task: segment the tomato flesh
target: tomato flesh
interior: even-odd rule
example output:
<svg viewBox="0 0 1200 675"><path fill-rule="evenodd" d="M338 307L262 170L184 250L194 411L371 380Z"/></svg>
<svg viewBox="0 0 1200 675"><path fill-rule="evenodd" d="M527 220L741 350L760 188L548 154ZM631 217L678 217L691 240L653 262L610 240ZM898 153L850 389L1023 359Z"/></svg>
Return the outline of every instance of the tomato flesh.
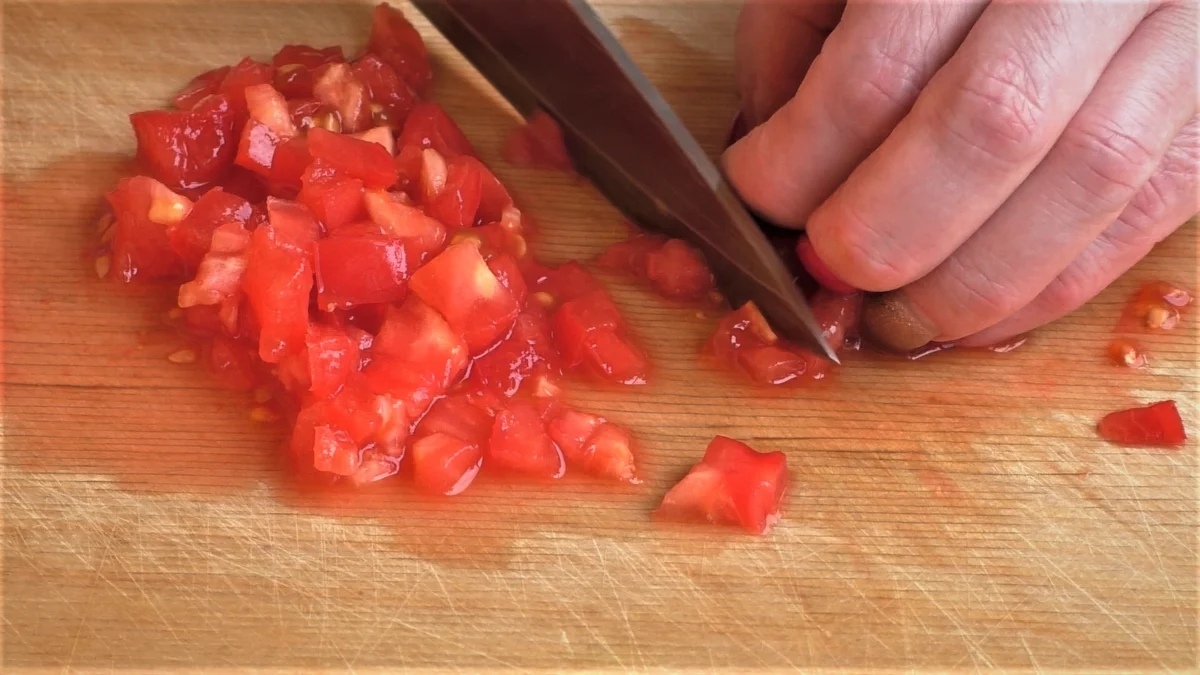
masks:
<svg viewBox="0 0 1200 675"><path fill-rule="evenodd" d="M323 160L339 172L343 172L350 177L362 180L365 187L373 189L385 189L397 181L397 174L392 158L384 148L377 144L328 131L320 128L315 128L309 131L308 142L311 155L316 159Z"/></svg>
<svg viewBox="0 0 1200 675"><path fill-rule="evenodd" d="M326 311L366 304L399 302L407 296L409 275L416 264L403 240L378 234L373 227L348 226L338 231L337 235L320 240L316 246L316 270L319 307Z"/></svg>
<svg viewBox="0 0 1200 675"><path fill-rule="evenodd" d="M238 147L236 132L237 112L229 98L221 95L211 95L187 110L138 112L130 116L137 142L137 158L151 176L172 189L195 189L211 184L221 178L232 166Z"/></svg>
<svg viewBox="0 0 1200 675"><path fill-rule="evenodd" d="M413 478L416 485L426 491L440 495L451 496L461 493L471 484L482 466L483 452L479 444L444 433L433 433L417 439L412 445Z"/></svg>
<svg viewBox="0 0 1200 675"><path fill-rule="evenodd" d="M565 144L562 131L557 122L543 111L538 111L531 116L524 125L515 129L507 136L503 149L504 158L517 166L550 169L569 172L573 171L573 166Z"/></svg>
<svg viewBox="0 0 1200 675"><path fill-rule="evenodd" d="M306 208L296 203L276 201L269 204L269 224L256 230L252 238L244 281L245 292L261 328L260 357L268 363L277 363L287 353L297 350L303 345L308 324L309 293L313 285L312 249L319 227Z"/></svg>
<svg viewBox="0 0 1200 675"><path fill-rule="evenodd" d="M442 314L450 326L464 336L472 354L477 354L495 343L511 327L519 312L519 308L511 293L501 284L481 256L478 249L469 243L459 243L449 247L417 271L411 278L410 287L415 294Z"/></svg>
<svg viewBox="0 0 1200 675"><path fill-rule="evenodd" d="M1182 445L1188 439L1182 420L1174 400L1167 400L1144 407L1135 408L1114 412L1107 415L1099 422L1098 433L1105 439L1118 444L1168 447Z"/></svg>
<svg viewBox="0 0 1200 675"><path fill-rule="evenodd" d="M718 435L709 445L702 460L691 469L688 474L665 495L656 514L670 520L696 520L715 524L736 526L755 534L765 534L778 519L780 506L788 485L786 458L781 452L759 453L743 443Z"/></svg>
<svg viewBox="0 0 1200 675"><path fill-rule="evenodd" d="M547 433L545 425L537 409L528 403L514 402L510 407L497 413L494 422L485 461L488 465L514 472L544 478L560 478L565 472L565 465L561 451Z"/></svg>
<svg viewBox="0 0 1200 675"><path fill-rule="evenodd" d="M476 155L475 151L463 133L441 106L431 102L422 102L413 107L406 120L398 139L400 147L412 147L420 149L433 149L448 160L461 155Z"/></svg>
<svg viewBox="0 0 1200 675"><path fill-rule="evenodd" d="M399 10L385 3L381 3L374 9L373 18L367 50L392 67L399 76L411 87L418 92L424 92L433 77L426 48L418 32Z"/></svg>

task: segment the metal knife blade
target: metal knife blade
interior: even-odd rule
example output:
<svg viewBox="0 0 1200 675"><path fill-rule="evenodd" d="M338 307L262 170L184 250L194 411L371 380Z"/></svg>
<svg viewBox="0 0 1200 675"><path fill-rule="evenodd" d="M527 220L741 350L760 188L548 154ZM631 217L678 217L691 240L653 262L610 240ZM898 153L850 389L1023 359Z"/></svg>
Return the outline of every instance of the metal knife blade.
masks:
<svg viewBox="0 0 1200 675"><path fill-rule="evenodd" d="M410 0L507 100L526 116L539 109L554 117L563 130L565 143L577 167L627 216L645 227L688 240L706 255L721 290L735 307L752 299L778 332L838 362L791 274L721 173L585 0Z"/></svg>

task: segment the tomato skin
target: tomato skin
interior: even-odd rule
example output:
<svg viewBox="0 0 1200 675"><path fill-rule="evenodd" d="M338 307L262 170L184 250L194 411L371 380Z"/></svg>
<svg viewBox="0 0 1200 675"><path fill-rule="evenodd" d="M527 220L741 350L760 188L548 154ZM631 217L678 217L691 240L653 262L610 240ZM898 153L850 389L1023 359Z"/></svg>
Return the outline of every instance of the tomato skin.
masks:
<svg viewBox="0 0 1200 675"><path fill-rule="evenodd" d="M709 445L701 462L692 467L688 474L665 495L655 515L672 520L694 520L724 525L735 525L753 534L765 534L779 517L779 507L788 486L786 458L781 452L760 453L737 441L718 435Z"/></svg>
<svg viewBox="0 0 1200 675"><path fill-rule="evenodd" d="M1174 400L1166 400L1145 407L1135 408L1109 413L1098 423L1098 431L1102 438L1118 444L1168 447L1181 445L1187 440L1187 434Z"/></svg>
<svg viewBox="0 0 1200 675"><path fill-rule="evenodd" d="M433 78L425 44L417 31L401 12L386 3L380 3L374 10L372 23L367 50L392 67L399 76L417 92L424 92Z"/></svg>
<svg viewBox="0 0 1200 675"><path fill-rule="evenodd" d="M448 496L461 494L473 481L483 464L483 451L479 444L444 433L434 433L421 437L411 445L414 484L419 488L430 493Z"/></svg>
<svg viewBox="0 0 1200 675"><path fill-rule="evenodd" d="M172 189L195 189L218 181L232 166L238 147L236 134L237 112L228 98L221 95L212 95L188 110L138 112L129 116L137 141L137 158L153 177Z"/></svg>
<svg viewBox="0 0 1200 675"><path fill-rule="evenodd" d="M451 245L414 273L410 281L410 289L426 303L441 313L452 328L464 336L472 354L478 354L499 340L513 324L519 312L519 308L511 293L503 286L488 267L475 246L465 242Z"/></svg>
<svg viewBox="0 0 1200 675"><path fill-rule="evenodd" d="M573 165L566 147L562 131L557 122L543 111L536 111L525 124L512 131L506 138L502 152L505 159L516 166L573 172Z"/></svg>
<svg viewBox="0 0 1200 675"><path fill-rule="evenodd" d="M271 199L268 203L269 223L255 231L252 237L243 287L261 330L259 350L260 358L267 363L277 363L286 355L303 349L308 326L309 295L313 285L312 247L319 233L319 226L309 211L300 204Z"/></svg>
<svg viewBox="0 0 1200 675"><path fill-rule="evenodd" d="M397 181L397 173L391 155L378 144L335 133L319 128L309 130L308 139L309 150L313 158L322 160L335 169L361 181L369 189L386 189Z"/></svg>
<svg viewBox="0 0 1200 675"><path fill-rule="evenodd" d="M232 69L230 66L223 66L205 72L195 77L174 97L173 102L174 107L180 110L189 110L205 98L217 92L221 84Z"/></svg>
<svg viewBox="0 0 1200 675"><path fill-rule="evenodd" d="M406 298L409 278L414 263L403 240L382 235L361 226L344 226L333 236L320 240L316 246L316 269L319 307L326 311L364 304L398 302Z"/></svg>
<svg viewBox="0 0 1200 675"><path fill-rule="evenodd" d="M404 148L410 146L421 149L433 148L446 159L450 160L460 155L478 155L459 127L439 104L428 102L421 102L414 106L407 118L398 139L399 147Z"/></svg>
<svg viewBox="0 0 1200 675"><path fill-rule="evenodd" d="M512 402L507 409L499 411L494 420L485 460L487 466L523 474L546 478L560 478L565 472L565 463L560 450L546 432L545 425L536 408L525 402Z"/></svg>

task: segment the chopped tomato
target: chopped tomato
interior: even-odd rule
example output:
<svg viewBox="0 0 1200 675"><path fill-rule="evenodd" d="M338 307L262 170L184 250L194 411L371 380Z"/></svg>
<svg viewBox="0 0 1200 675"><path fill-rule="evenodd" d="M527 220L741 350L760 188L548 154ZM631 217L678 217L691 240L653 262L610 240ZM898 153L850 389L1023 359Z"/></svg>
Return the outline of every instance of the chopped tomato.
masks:
<svg viewBox="0 0 1200 675"><path fill-rule="evenodd" d="M416 94L408 84L404 82L392 67L375 55L368 53L356 61L353 66L354 73L365 85L372 103L372 123L386 125L397 131L402 129L409 112L418 100Z"/></svg>
<svg viewBox="0 0 1200 675"><path fill-rule="evenodd" d="M451 496L461 493L471 484L482 466L483 452L479 444L444 433L433 433L422 437L412 444L413 480L418 487L431 493Z"/></svg>
<svg viewBox="0 0 1200 675"><path fill-rule="evenodd" d="M829 361L807 349L785 342L777 336L756 306L751 301L721 320L710 342L712 352L720 362L739 369L757 384L780 385L804 379L821 379L826 375L831 365ZM838 295L822 289L811 300L812 313L822 327L824 336L836 351L841 351L856 328L862 301L862 294Z"/></svg>
<svg viewBox="0 0 1200 675"><path fill-rule="evenodd" d="M534 291L547 294L554 300L558 302L567 302L594 292L603 290L598 281L579 263L572 261L564 264L557 268L542 268L535 270L531 277Z"/></svg>
<svg viewBox="0 0 1200 675"><path fill-rule="evenodd" d="M411 296L401 305L390 310L370 352L371 362L364 371L372 388L378 392L384 392L404 401L410 418L416 418L426 411L434 399L445 393L450 384L458 380L467 367L468 357L467 345L439 313L417 298Z"/></svg>
<svg viewBox="0 0 1200 675"><path fill-rule="evenodd" d="M218 227L212 235L210 249L199 265L194 279L180 286L178 297L178 306L183 308L199 305L217 305L235 297L239 292L246 267L251 235L239 222L228 222Z"/></svg>
<svg viewBox="0 0 1200 675"><path fill-rule="evenodd" d="M686 476L665 495L656 515L673 520L699 520L715 524L734 525L754 534L764 534L779 519L779 508L788 484L786 457L780 452L759 453L744 444L723 436L717 436L709 445L701 462L695 465Z"/></svg>
<svg viewBox="0 0 1200 675"><path fill-rule="evenodd" d="M645 356L624 333L624 324L619 311L608 294L598 289L561 304L554 315L554 334L555 342L564 359L564 365L571 368L586 366L588 370L611 382L629 385L645 384L648 376L648 363Z"/></svg>
<svg viewBox="0 0 1200 675"><path fill-rule="evenodd" d="M855 293L856 289L838 278L818 256L808 237L802 234L797 241L796 252L798 258L805 269L814 280L822 287L833 293L845 295Z"/></svg>
<svg viewBox="0 0 1200 675"><path fill-rule="evenodd" d="M452 159L445 166L446 172L444 182L436 193L426 195L424 209L428 215L440 221L451 231L468 228L475 224L482 197L482 175L479 169L479 162L468 156L463 155ZM436 151L426 149L427 153Z"/></svg>
<svg viewBox="0 0 1200 675"><path fill-rule="evenodd" d="M628 272L648 283L665 298L679 300L695 300L709 297L714 290L714 282L711 271L700 252L689 244L679 239L667 239L658 235L635 233L630 239L613 245L602 254L598 262L603 267Z"/></svg>
<svg viewBox="0 0 1200 675"><path fill-rule="evenodd" d="M396 182L396 171L392 158L384 148L377 144L324 130L319 128L309 130L308 139L309 147L312 157L322 160L338 171L361 180L367 188L384 189Z"/></svg>
<svg viewBox="0 0 1200 675"><path fill-rule="evenodd" d="M389 155L394 155L395 151L395 141L392 130L386 126L376 126L359 133L353 134L354 138L374 143L385 149Z"/></svg>
<svg viewBox="0 0 1200 675"><path fill-rule="evenodd" d="M219 87L219 92L228 98L230 106L240 116L244 115L247 109L245 94L246 89L255 85L272 83L274 78L274 68L270 65L258 62L250 58L245 58L229 71Z"/></svg>
<svg viewBox="0 0 1200 675"><path fill-rule="evenodd" d="M307 206L324 225L327 231L332 231L351 223L362 221L366 216L363 182L358 179L341 175L323 160L315 160L306 170L301 179L302 186L296 199Z"/></svg>
<svg viewBox="0 0 1200 675"><path fill-rule="evenodd" d="M214 94L187 110L138 112L129 117L137 139L137 157L153 177L173 189L193 189L218 181L231 167L237 151L237 138L235 134L236 113L228 97Z"/></svg>
<svg viewBox="0 0 1200 675"><path fill-rule="evenodd" d="M232 68L228 66L224 66L204 72L191 80L187 86L174 97L173 101L174 107L180 110L189 110L205 98L217 92L221 84Z"/></svg>
<svg viewBox="0 0 1200 675"><path fill-rule="evenodd" d="M287 101L282 94L269 84L258 84L246 88L244 94L247 104L250 119L265 125L282 141L297 135L298 131L292 119Z"/></svg>
<svg viewBox="0 0 1200 675"><path fill-rule="evenodd" d="M359 469L361 462L361 451L347 432L325 425L315 427L313 448L314 466L317 470L343 476L352 476Z"/></svg>
<svg viewBox="0 0 1200 675"><path fill-rule="evenodd" d="M487 259L487 265L502 285L512 296L519 306L524 306L527 295L527 286L518 262L510 254L503 252L498 252L490 255Z"/></svg>
<svg viewBox="0 0 1200 675"><path fill-rule="evenodd" d="M565 472L565 465L561 451L547 433L545 425L536 408L525 402L512 402L507 409L499 411L494 420L489 444L485 459L486 465L514 472L548 478L560 478Z"/></svg>
<svg viewBox="0 0 1200 675"><path fill-rule="evenodd" d="M625 482L637 482L632 450L632 441L627 431L597 416L566 409L553 418L547 425L548 433L561 450L569 466L577 467L589 474Z"/></svg>
<svg viewBox="0 0 1200 675"><path fill-rule="evenodd" d="M249 170L265 178L270 176L277 147L284 141L265 124L251 120L243 128L235 161L238 166Z"/></svg>
<svg viewBox="0 0 1200 675"><path fill-rule="evenodd" d="M106 195L114 214L112 249L112 267L123 281L132 281L135 277L145 280L176 278L184 273L184 264L171 245L168 233L170 228L176 226L185 219L192 207L191 202L152 178L140 177L121 179L116 189Z"/></svg>
<svg viewBox="0 0 1200 675"><path fill-rule="evenodd" d="M272 65L276 68L288 65L299 65L312 69L326 64L344 62L345 58L342 47L337 45L318 49L308 45L286 44L272 57Z"/></svg>
<svg viewBox="0 0 1200 675"><path fill-rule="evenodd" d="M360 362L360 336L334 326L315 324L310 326L305 341L307 352L309 379L313 395L319 398L327 398L337 393L344 385L351 374L359 370Z"/></svg>
<svg viewBox="0 0 1200 675"><path fill-rule="evenodd" d="M287 190L293 193L301 189L303 175L307 168L314 160L309 148L308 140L302 136L298 136L278 144L275 148L270 169L267 176L274 191Z"/></svg>
<svg viewBox="0 0 1200 675"><path fill-rule="evenodd" d="M406 297L409 277L417 261L412 259L404 241L378 233L373 226L343 226L335 235L316 242L316 270L319 307L325 311L358 305L401 301Z"/></svg>
<svg viewBox="0 0 1200 675"><path fill-rule="evenodd" d="M244 281L244 288L261 330L259 357L269 363L278 363L282 357L303 347L308 324L309 295L313 285L312 247L317 237L319 226L305 207L298 204L274 200L268 204L269 224L254 231Z"/></svg>
<svg viewBox="0 0 1200 675"><path fill-rule="evenodd" d="M440 223L406 202L403 194L389 193L379 190L367 191L365 198L365 207L371 219L385 235L400 238L412 242L415 252L420 254L420 263L424 263L428 255L435 253L442 248L446 240L446 230Z"/></svg>
<svg viewBox="0 0 1200 675"><path fill-rule="evenodd" d="M417 436L442 433L482 445L486 444L491 432L493 417L489 410L472 402L468 394L458 393L449 395L438 400L421 420L417 428Z"/></svg>
<svg viewBox="0 0 1200 675"><path fill-rule="evenodd" d="M489 168L476 158L463 154L461 161L474 169L480 175L480 199L477 213L476 224L490 223L500 221L503 217L506 210L512 208L514 203L512 197L504 186Z"/></svg>
<svg viewBox="0 0 1200 675"><path fill-rule="evenodd" d="M168 234L172 250L182 259L188 270L195 270L210 248L215 230L223 224L234 222L244 224L249 222L253 213L252 206L247 200L218 188L214 188L203 194L193 205L187 216L180 222L168 228Z"/></svg>
<svg viewBox="0 0 1200 675"><path fill-rule="evenodd" d="M373 18L367 50L392 67L399 76L411 87L418 92L424 92L433 77L425 45L418 32L399 10L381 2L374 10Z"/></svg>
<svg viewBox="0 0 1200 675"><path fill-rule="evenodd" d="M312 90L315 97L338 113L342 131L348 133L359 132L371 126L372 120L369 98L365 84L355 75L348 64L338 62L326 65L316 72Z"/></svg>
<svg viewBox="0 0 1200 675"><path fill-rule="evenodd" d="M206 345L206 359L209 370L223 387L237 391L248 391L254 389L260 380L261 374L257 365L257 357L252 348L222 335L214 335Z"/></svg>
<svg viewBox="0 0 1200 675"><path fill-rule="evenodd" d="M1098 426L1099 434L1105 439L1115 443L1133 445L1162 446L1175 446L1183 444L1188 439L1182 419L1173 400L1167 400L1144 407L1124 410L1108 414L1100 422Z"/></svg>
<svg viewBox="0 0 1200 675"><path fill-rule="evenodd" d="M517 166L565 171L569 172L573 171L573 166L564 141L563 133L557 122L542 110L533 114L524 125L513 130L506 138L502 152L505 159Z"/></svg>
<svg viewBox="0 0 1200 675"><path fill-rule="evenodd" d="M464 336L472 354L477 354L492 345L506 333L517 317L519 308L511 293L500 283L481 256L478 249L469 243L459 243L449 247L417 271L411 278L410 287L414 293L444 316L451 327Z"/></svg>
<svg viewBox="0 0 1200 675"><path fill-rule="evenodd" d="M841 352L847 340L857 329L863 301L863 293L840 294L824 289L818 291L811 299L810 304L814 317L821 326L824 337L836 351Z"/></svg>
<svg viewBox="0 0 1200 675"><path fill-rule="evenodd" d="M407 118L398 140L401 147L413 146L420 149L432 148L448 160L463 154L473 156L477 154L463 133L440 105L430 102L422 102L414 106Z"/></svg>
<svg viewBox="0 0 1200 675"><path fill-rule="evenodd" d="M493 349L474 361L467 384L468 389L481 395L490 394L484 400L498 408L498 401L516 396L524 383L536 377L556 376L560 371L557 354L552 343L547 318L540 309L531 307L519 315L509 336Z"/></svg>

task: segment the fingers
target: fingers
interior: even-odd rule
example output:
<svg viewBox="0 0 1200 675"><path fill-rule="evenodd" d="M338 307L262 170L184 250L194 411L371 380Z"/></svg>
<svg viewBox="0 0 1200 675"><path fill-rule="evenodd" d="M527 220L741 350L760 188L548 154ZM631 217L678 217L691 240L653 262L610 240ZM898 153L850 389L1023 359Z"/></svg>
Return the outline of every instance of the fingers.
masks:
<svg viewBox="0 0 1200 675"><path fill-rule="evenodd" d="M844 3L840 0L747 0L738 19L735 46L736 69L742 105L742 117L749 126L756 126L767 119L795 94L809 67L820 51L826 37L836 24Z"/></svg>
<svg viewBox="0 0 1200 675"><path fill-rule="evenodd" d="M817 254L840 279L869 291L891 291L922 277L942 262L987 220L1039 164L1089 94L1110 59L1148 12L1146 4L1128 3L996 3L989 5L957 52L921 94L910 114L809 219L807 230Z"/></svg>
<svg viewBox="0 0 1200 675"><path fill-rule="evenodd" d="M1172 145L1155 174L1137 194L1118 219L1081 253L1079 257L1030 303L1010 317L960 342L963 346L987 346L1026 332L1069 314L1093 298L1141 259L1159 242L1200 211L1200 116L1190 122Z"/></svg>
<svg viewBox="0 0 1200 675"><path fill-rule="evenodd" d="M909 110L930 78L951 56L985 6L986 0L957 2L881 3L869 1L850 3L798 89L772 91L770 105L759 105L759 110L770 110L772 117L728 150L723 161L731 182L745 201L763 216L780 225L801 227L811 213L884 139ZM775 106L782 92L787 104ZM748 38L747 54L756 49ZM808 50L809 44L792 48Z"/></svg>
<svg viewBox="0 0 1200 675"><path fill-rule="evenodd" d="M1195 111L1195 86L1180 86L1192 80L1195 63L1191 47L1195 23L1187 19L1193 8L1182 5L1156 12L1142 24L1111 61L1096 86L1045 159L972 237L932 272L891 295L888 313L907 312L931 334L911 336L951 342L997 323L1029 303L1121 214L1133 197L1154 172L1174 139Z"/></svg>

